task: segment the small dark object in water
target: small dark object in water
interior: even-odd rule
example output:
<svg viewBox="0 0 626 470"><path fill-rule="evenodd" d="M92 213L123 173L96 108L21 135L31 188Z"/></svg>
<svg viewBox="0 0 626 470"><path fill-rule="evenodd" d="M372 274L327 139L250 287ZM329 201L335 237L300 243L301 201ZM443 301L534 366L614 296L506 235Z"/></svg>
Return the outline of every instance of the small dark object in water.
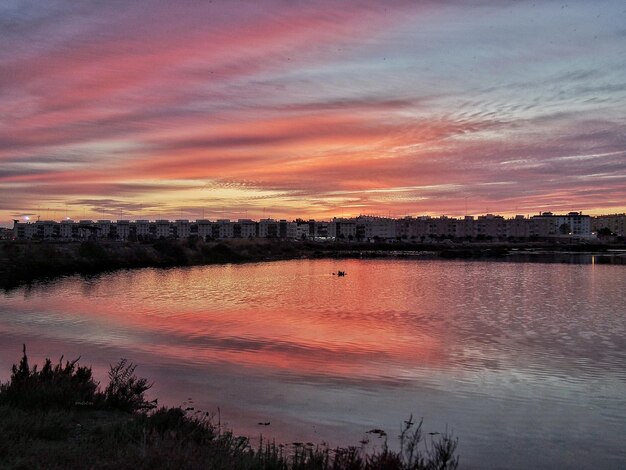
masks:
<svg viewBox="0 0 626 470"><path fill-rule="evenodd" d="M270 424L270 422L258 422L258 425L267 426L271 425Z"/></svg>
<svg viewBox="0 0 626 470"><path fill-rule="evenodd" d="M339 276L345 276L346 274L346 272L344 271L338 271L337 274Z"/></svg>

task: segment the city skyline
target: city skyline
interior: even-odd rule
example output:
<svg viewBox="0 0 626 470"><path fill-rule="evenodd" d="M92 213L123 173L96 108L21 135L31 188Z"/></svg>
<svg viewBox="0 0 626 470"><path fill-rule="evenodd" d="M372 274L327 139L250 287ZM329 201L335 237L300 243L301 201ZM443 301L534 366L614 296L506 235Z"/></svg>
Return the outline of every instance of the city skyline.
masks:
<svg viewBox="0 0 626 470"><path fill-rule="evenodd" d="M283 218L267 215L260 218L242 217L190 217L175 217L171 218L163 217L151 218L138 214L133 218L124 217L118 218L105 218L59 217L46 218L25 216L20 219L13 219L11 223L55 222L59 223L67 221L75 222L86 221L106 221L110 222L123 221L131 222L142 221L192 221L235 221L239 220L252 221L270 220L277 221L281 220L292 221L320 221L347 220L359 218L389 219L396 220L411 218L446 219L446 218L459 220L466 219L473 219L489 217L498 217L507 219L528 218L539 216L562 216L575 214L583 216L598 217L624 216L624 213L590 214L580 211L556 212L547 210L529 214L516 214L512 216L508 216L502 213L488 213L466 214L458 216L453 216L446 214L408 214L400 216L394 216L382 214L361 214L348 216L336 214L324 219L315 219L304 214L300 214L290 218Z"/></svg>
<svg viewBox="0 0 626 470"><path fill-rule="evenodd" d="M335 2L204 2L170 5L159 2L82 2L78 6L61 0L28 4L9 2L0 7L0 107L0 226L25 217L89 219L141 218L186 219L209 218L292 219L302 214L317 219L368 214L397 217L408 215L525 214L578 211L591 215L626 212L626 7L618 1L584 2L483 1L473 5L460 1L347 2L340 10Z"/></svg>

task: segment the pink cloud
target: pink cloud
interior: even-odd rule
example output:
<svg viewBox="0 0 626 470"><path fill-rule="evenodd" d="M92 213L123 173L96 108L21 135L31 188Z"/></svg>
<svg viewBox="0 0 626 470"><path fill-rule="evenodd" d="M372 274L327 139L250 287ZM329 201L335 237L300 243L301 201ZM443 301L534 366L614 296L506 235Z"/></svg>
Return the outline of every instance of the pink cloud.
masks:
<svg viewBox="0 0 626 470"><path fill-rule="evenodd" d="M0 191L9 191L16 207L21 210L45 200L105 199L118 189L121 202L132 204L139 193L147 201L169 192L173 205L201 206L205 200L177 200L187 187L178 180L232 184L245 190L277 193L271 203L286 215L331 214L342 206L356 212L463 212L467 197L475 210L508 211L553 205L557 208L623 207L624 137L619 111L588 104L596 101L568 96L560 108L557 96L533 97L529 84L491 83L492 68L475 80L473 69L464 68L468 59L450 50L422 61L438 44L417 33L459 6L454 1L444 9L439 2L362 2L338 8L336 2L205 3L177 5L160 2L138 3L119 8L103 3L67 11L52 2L39 18L6 29L8 41L16 46L1 51L0 96ZM582 81L601 77L583 73L553 74L559 87L571 79L579 90ZM616 89L600 83L592 91L598 104ZM222 201L232 212L255 206L247 200ZM441 34L450 28L458 23L441 23ZM600 182L607 191L595 191Z"/></svg>

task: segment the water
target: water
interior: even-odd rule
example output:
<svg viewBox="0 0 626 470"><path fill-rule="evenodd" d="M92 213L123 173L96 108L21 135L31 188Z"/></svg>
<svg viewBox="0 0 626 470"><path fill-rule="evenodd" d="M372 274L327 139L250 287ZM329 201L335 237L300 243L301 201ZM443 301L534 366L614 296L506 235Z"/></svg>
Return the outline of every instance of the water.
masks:
<svg viewBox="0 0 626 470"><path fill-rule="evenodd" d="M274 263L125 271L85 278L77 276L41 283L0 294L0 380L8 380L10 365L20 359L21 344L26 342L31 360L39 362L46 356L82 357L81 364L92 364L97 377L105 382L108 366L123 356L139 364L138 373L155 381L151 394L170 406L183 404L214 413L240 434L272 436L281 441L327 442L333 445L358 444L370 428L385 428L393 445L401 424L411 413L424 419L425 432L452 430L458 438L462 468L626 468L626 297L626 267L613 265L435 261L298 260ZM331 275L338 270L348 271L344 278ZM380 441L370 436L369 446L380 446Z"/></svg>

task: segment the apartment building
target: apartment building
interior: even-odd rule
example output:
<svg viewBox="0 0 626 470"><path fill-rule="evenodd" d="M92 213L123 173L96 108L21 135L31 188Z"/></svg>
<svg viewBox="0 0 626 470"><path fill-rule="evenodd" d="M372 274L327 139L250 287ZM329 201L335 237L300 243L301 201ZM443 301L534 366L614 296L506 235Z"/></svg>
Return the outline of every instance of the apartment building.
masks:
<svg viewBox="0 0 626 470"><path fill-rule="evenodd" d="M328 237L335 239L352 240L356 238L356 229L357 223L355 219L339 218L335 218L328 224Z"/></svg>
<svg viewBox="0 0 626 470"><path fill-rule="evenodd" d="M395 239L397 233L396 229L397 225L395 219L373 216L360 216L356 218L356 233L357 239L367 240L382 239Z"/></svg>
<svg viewBox="0 0 626 470"><path fill-rule="evenodd" d="M597 216L592 219L592 226L591 230L595 233L602 229L609 229L611 233L617 236L626 236L626 214L621 214L605 215Z"/></svg>
<svg viewBox="0 0 626 470"><path fill-rule="evenodd" d="M543 213L531 217L532 235L540 237L565 237L570 236L586 238L591 236L591 217L588 215L584 215L580 212L569 212L568 214L558 215L551 212L541 212Z"/></svg>
<svg viewBox="0 0 626 470"><path fill-rule="evenodd" d="M559 214L543 212L528 218L520 215L507 219L499 215L487 214L476 217L468 216L462 218L421 216L396 219L372 216L361 216L354 218L334 218L330 222L298 219L296 221L263 219L258 222L249 219L209 221L203 218L194 222L183 219L172 221L162 219L152 222L141 219L136 221L118 220L114 222L109 220L79 220L22 222L14 221L13 236L18 239L67 240L108 239L113 240L184 239L195 236L205 239L257 238L335 240L357 241L388 240L476 239L491 240L562 237L567 238L588 238L592 236L592 226L595 232L605 226L618 236L625 234L626 214L617 214L593 218L578 212Z"/></svg>

